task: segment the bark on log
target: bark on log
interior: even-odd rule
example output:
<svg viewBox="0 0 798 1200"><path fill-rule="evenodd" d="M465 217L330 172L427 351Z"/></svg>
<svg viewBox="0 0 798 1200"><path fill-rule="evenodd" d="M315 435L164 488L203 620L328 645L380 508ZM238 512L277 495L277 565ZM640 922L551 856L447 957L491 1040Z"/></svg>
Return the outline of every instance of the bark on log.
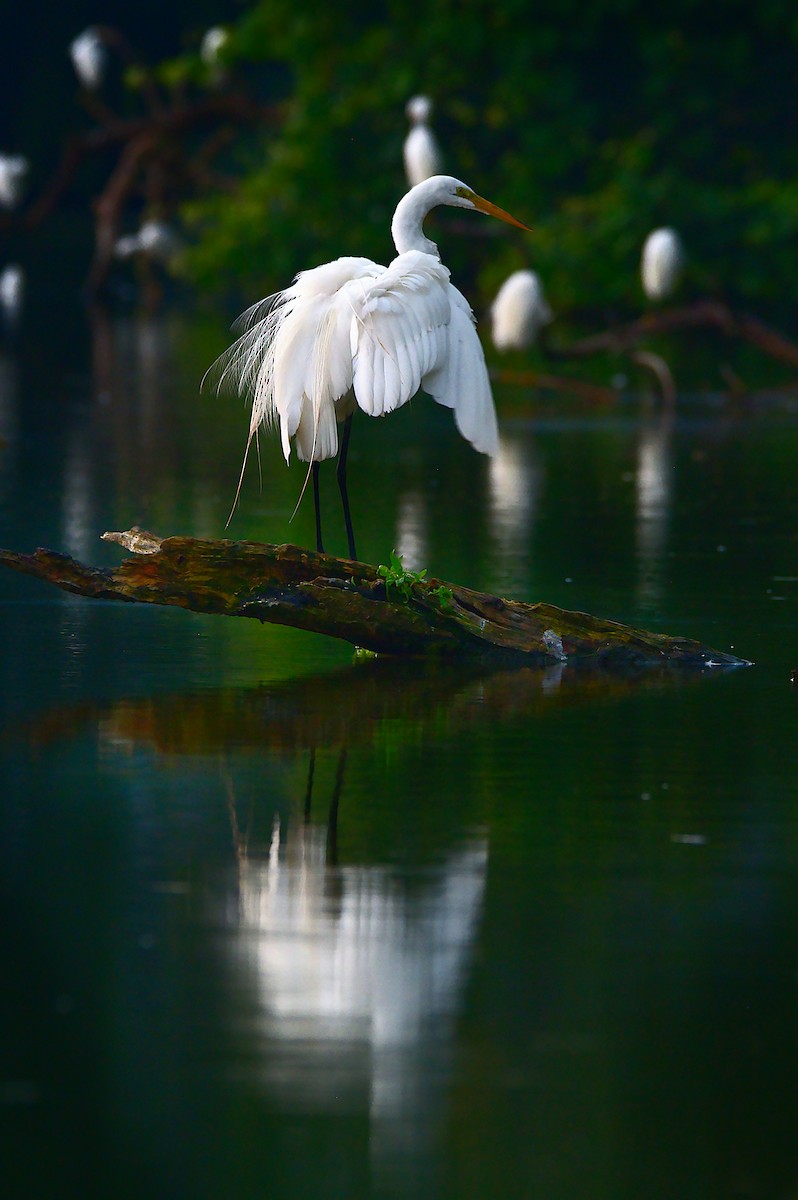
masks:
<svg viewBox="0 0 798 1200"><path fill-rule="evenodd" d="M0 549L0 564L38 577L72 593L94 598L174 605L201 613L248 617L325 634L378 653L402 656L480 657L542 663L584 661L616 666L663 664L695 667L745 665L745 661L686 638L655 634L548 604L513 601L434 579L413 582L408 602L383 580L375 567L309 551L296 546L180 537L162 538L135 528L123 533L107 533L102 536L134 552L115 569L92 568L56 551L40 549L30 556Z"/></svg>

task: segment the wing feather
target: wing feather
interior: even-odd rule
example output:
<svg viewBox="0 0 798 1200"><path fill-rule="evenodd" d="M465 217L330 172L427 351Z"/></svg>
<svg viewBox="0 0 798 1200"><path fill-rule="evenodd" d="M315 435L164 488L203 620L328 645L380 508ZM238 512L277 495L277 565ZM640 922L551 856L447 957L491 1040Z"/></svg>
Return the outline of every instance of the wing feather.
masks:
<svg viewBox="0 0 798 1200"><path fill-rule="evenodd" d="M446 293L450 274L436 257L415 250L399 256L380 277L374 279L364 291L355 310L350 339L353 362L353 386L358 405L371 416L381 416L403 405L418 391L422 377L436 365L445 347L450 308Z"/></svg>
<svg viewBox="0 0 798 1200"><path fill-rule="evenodd" d="M447 330L447 351L433 370L426 374L421 384L437 402L454 410L455 422L459 431L479 452L494 456L498 451L498 431L495 409L483 351L476 330L472 311L467 301L453 285L448 284L451 318Z"/></svg>
<svg viewBox="0 0 798 1200"><path fill-rule="evenodd" d="M335 404L351 389L353 372L349 338L352 308L348 293L352 286L380 276L386 269L364 258L342 258L300 274L289 288L251 307L236 323L246 331L211 367L204 380L215 384L217 391L236 391L253 397L248 446L258 427L279 424L284 455L288 461L292 438L298 435L297 452L302 459L330 457L337 452L337 433L335 427Z"/></svg>

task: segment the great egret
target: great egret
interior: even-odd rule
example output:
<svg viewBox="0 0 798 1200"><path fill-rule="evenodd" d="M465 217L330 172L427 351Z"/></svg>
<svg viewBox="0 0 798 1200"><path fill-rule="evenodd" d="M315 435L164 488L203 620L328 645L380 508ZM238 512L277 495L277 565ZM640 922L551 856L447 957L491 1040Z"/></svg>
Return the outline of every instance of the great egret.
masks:
<svg viewBox="0 0 798 1200"><path fill-rule="evenodd" d="M95 91L102 85L108 65L108 52L101 35L95 27L88 27L70 43L69 52L75 72L82 87L90 91Z"/></svg>
<svg viewBox="0 0 798 1200"><path fill-rule="evenodd" d="M24 156L0 154L0 206L10 210L16 208L20 202L24 193L26 177L29 169L29 162Z"/></svg>
<svg viewBox="0 0 798 1200"><path fill-rule="evenodd" d="M17 264L8 264L0 274L0 315L9 331L15 328L21 313L24 297L24 289L25 279L22 267Z"/></svg>
<svg viewBox="0 0 798 1200"><path fill-rule="evenodd" d="M217 66L220 51L230 38L227 30L219 25L207 30L201 41L199 52L201 60L209 67Z"/></svg>
<svg viewBox="0 0 798 1200"><path fill-rule="evenodd" d="M407 102L406 111L412 127L405 140L403 151L406 176L410 186L414 187L425 180L442 173L442 157L436 138L429 125L432 109L432 102L428 97L419 95L412 98Z"/></svg>
<svg viewBox="0 0 798 1200"><path fill-rule="evenodd" d="M539 276L531 270L520 270L511 274L502 285L491 307L492 335L494 344L499 351L528 348L536 339L542 327L553 319L553 314L546 300Z"/></svg>
<svg viewBox="0 0 798 1200"><path fill-rule="evenodd" d="M641 275L643 288L648 298L654 300L664 299L673 293L679 281L685 261L685 256L681 239L676 231L669 227L662 227L651 232L644 243L641 262Z"/></svg>
<svg viewBox="0 0 798 1200"><path fill-rule="evenodd" d="M116 257L125 259L139 253L152 260L166 266L172 261L181 248L181 240L172 227L163 221L150 220L143 223L137 233L119 238L114 247Z"/></svg>
<svg viewBox="0 0 798 1200"><path fill-rule="evenodd" d="M435 244L425 237L422 226L426 215L439 204L483 212L523 229L529 228L452 176L436 176L412 188L397 205L391 228L398 256L387 268L364 258L345 257L298 274L292 286L255 305L238 320L246 332L210 369L220 391L226 384L254 395L246 452L260 425L279 424L284 455L289 461L292 437L300 460L311 463L315 505L317 549L322 550L318 481L319 462L335 456L339 447L337 422L343 422L338 474L351 559L356 557L346 486L346 460L354 406L376 417L395 411L423 388L439 403L453 410L458 431L480 452L494 454L498 444L497 423L484 356L469 303L453 285ZM248 457L245 452L236 500Z"/></svg>

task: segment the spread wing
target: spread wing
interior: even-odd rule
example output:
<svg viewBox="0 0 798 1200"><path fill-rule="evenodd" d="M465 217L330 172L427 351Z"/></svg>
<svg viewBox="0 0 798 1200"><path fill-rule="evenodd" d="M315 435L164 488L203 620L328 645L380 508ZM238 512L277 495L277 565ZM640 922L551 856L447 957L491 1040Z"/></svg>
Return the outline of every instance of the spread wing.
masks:
<svg viewBox="0 0 798 1200"><path fill-rule="evenodd" d="M482 347L476 332L474 316L468 302L453 285L448 284L448 298L451 316L447 329L446 349L439 362L422 380L422 386L439 403L454 410L455 422L459 431L479 452L494 456L498 451L498 430L494 404Z"/></svg>
<svg viewBox="0 0 798 1200"><path fill-rule="evenodd" d="M387 269L363 258L342 258L299 275L291 287L251 308L239 321L245 333L210 369L218 390L230 388L253 396L248 447L259 426L279 424L284 455L288 460L293 437L299 458L309 462L335 456L338 448L336 405L352 388L358 406L373 417L389 413L407 402L422 387L440 403L453 409L458 430L480 451L494 453L497 447L496 421L484 358L467 301L449 282L449 272L436 257L417 250L399 255Z"/></svg>
<svg viewBox="0 0 798 1200"><path fill-rule="evenodd" d="M423 377L441 361L446 352L448 326L451 314L448 296L449 272L435 256L413 251L399 256L381 276L367 282L358 295L358 283L350 288L353 315L350 340L355 398L360 408L371 416L380 416L393 411L410 400L420 388Z"/></svg>
<svg viewBox="0 0 798 1200"><path fill-rule="evenodd" d="M279 423L284 454L289 459L291 438L297 436L297 453L306 461L331 457L338 451L335 404L351 387L353 369L349 343L353 304L347 298L348 289L358 283L361 291L370 279L383 275L385 268L364 258L343 258L299 274L292 286L252 307L236 323L246 331L213 365L205 378L215 382L218 391L231 390L252 396L249 442L261 424L267 427Z"/></svg>

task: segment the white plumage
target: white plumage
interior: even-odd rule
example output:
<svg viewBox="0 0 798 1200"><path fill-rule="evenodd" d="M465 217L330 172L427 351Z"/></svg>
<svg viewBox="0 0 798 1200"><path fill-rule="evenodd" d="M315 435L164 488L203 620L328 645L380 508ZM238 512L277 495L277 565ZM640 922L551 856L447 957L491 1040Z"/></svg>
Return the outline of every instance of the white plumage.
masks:
<svg viewBox="0 0 798 1200"><path fill-rule="evenodd" d="M125 259L139 253L166 266L172 261L181 248L181 240L173 228L164 221L150 220L143 223L137 233L123 236L117 240L114 250L116 257Z"/></svg>
<svg viewBox="0 0 798 1200"><path fill-rule="evenodd" d="M410 186L414 187L425 180L441 173L442 169L442 157L437 140L429 125L433 105L427 96L415 96L407 103L406 112L412 126L405 140L403 151L406 176Z"/></svg>
<svg viewBox="0 0 798 1200"><path fill-rule="evenodd" d="M520 270L513 273L505 280L496 296L491 308L492 336L494 344L499 351L528 348L536 339L542 327L553 319L553 314L546 300L539 276L531 270Z"/></svg>
<svg viewBox="0 0 798 1200"><path fill-rule="evenodd" d="M108 52L99 33L95 27L88 27L70 43L69 52L74 69L81 85L88 90L97 90L103 82L107 68Z"/></svg>
<svg viewBox="0 0 798 1200"><path fill-rule="evenodd" d="M259 426L279 426L284 456L289 459L292 439L299 459L317 464L338 452L337 422L349 419L356 406L371 416L384 416L405 404L422 387L439 403L452 409L458 430L479 452L494 454L498 445L497 422L485 362L472 311L441 262L436 246L423 235L422 222L432 207L446 205L482 211L525 229L522 224L452 177L436 176L415 187L400 201L393 219L392 232L398 255L387 268L364 258L342 258L299 274L292 286L253 307L240 320L246 332L210 369L219 389L230 386L253 397L247 449Z"/></svg>
<svg viewBox="0 0 798 1200"><path fill-rule="evenodd" d="M26 177L29 169L29 162L24 156L0 154L0 206L10 210L16 208L20 202L24 193Z"/></svg>
<svg viewBox="0 0 798 1200"><path fill-rule="evenodd" d="M229 39L229 33L224 27L216 26L207 30L202 39L199 52L202 60L207 66L211 67L217 64L220 51Z"/></svg>
<svg viewBox="0 0 798 1200"><path fill-rule="evenodd" d="M641 262L641 276L644 291L648 298L655 300L663 299L671 295L677 286L684 266L685 256L681 240L677 232L669 227L662 227L651 232L644 243Z"/></svg>
<svg viewBox="0 0 798 1200"><path fill-rule="evenodd" d="M22 267L17 264L8 264L0 274L0 313L6 326L10 329L14 328L19 320L24 299L24 289L25 279Z"/></svg>

